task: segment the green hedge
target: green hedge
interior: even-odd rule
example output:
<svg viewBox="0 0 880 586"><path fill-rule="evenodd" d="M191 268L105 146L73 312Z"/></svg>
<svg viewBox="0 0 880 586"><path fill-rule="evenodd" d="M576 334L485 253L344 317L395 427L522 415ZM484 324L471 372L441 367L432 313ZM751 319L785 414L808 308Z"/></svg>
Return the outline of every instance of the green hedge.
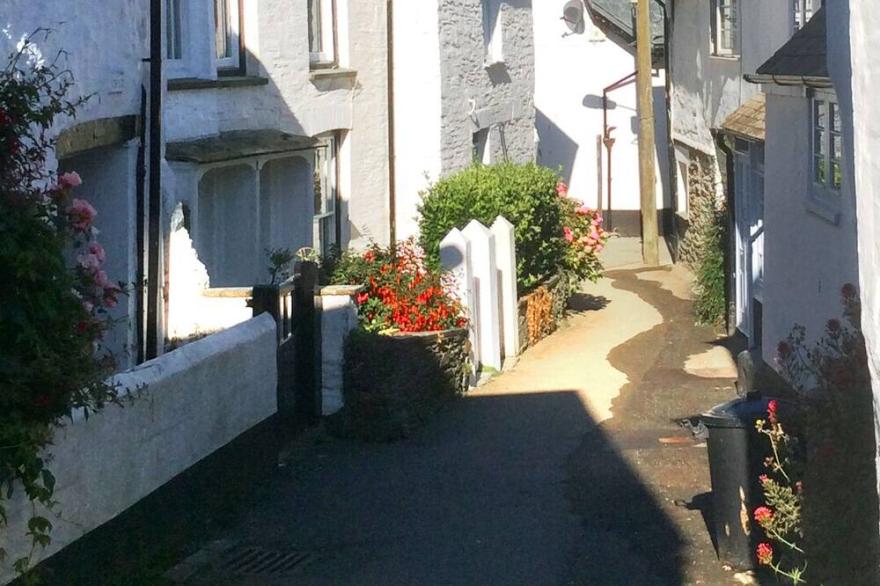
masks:
<svg viewBox="0 0 880 586"><path fill-rule="evenodd" d="M555 171L533 164L518 165L506 163L495 165L475 165L436 182L424 193L420 211L421 244L432 262L439 262L439 243L452 228L464 228L473 218L488 226L501 214L515 226L518 284L521 293L532 288L544 280L558 273L565 265L566 243L562 237L562 212L557 191L559 177Z"/></svg>

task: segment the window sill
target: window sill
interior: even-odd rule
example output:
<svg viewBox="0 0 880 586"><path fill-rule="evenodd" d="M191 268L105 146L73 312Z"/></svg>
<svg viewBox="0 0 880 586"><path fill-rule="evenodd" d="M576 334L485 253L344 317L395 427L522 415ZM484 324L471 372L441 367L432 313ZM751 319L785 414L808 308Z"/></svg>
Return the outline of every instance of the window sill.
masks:
<svg viewBox="0 0 880 586"><path fill-rule="evenodd" d="M357 75L357 71L353 69L336 67L322 68L316 68L313 66L309 73L310 81L315 81L342 78L355 78Z"/></svg>
<svg viewBox="0 0 880 586"><path fill-rule="evenodd" d="M255 76L224 76L217 79L187 78L183 78L169 79L167 85L168 91L181 91L205 89L214 89L261 86L267 85L269 81L268 78Z"/></svg>
<svg viewBox="0 0 880 586"><path fill-rule="evenodd" d="M840 203L839 201L840 195L822 194L813 193L808 196L804 202L804 206L807 211L812 214L832 225L839 225L840 219Z"/></svg>
<svg viewBox="0 0 880 586"><path fill-rule="evenodd" d="M715 60L726 62L736 62L740 61L740 55L736 54L724 55L726 54L715 54L710 54L710 59Z"/></svg>

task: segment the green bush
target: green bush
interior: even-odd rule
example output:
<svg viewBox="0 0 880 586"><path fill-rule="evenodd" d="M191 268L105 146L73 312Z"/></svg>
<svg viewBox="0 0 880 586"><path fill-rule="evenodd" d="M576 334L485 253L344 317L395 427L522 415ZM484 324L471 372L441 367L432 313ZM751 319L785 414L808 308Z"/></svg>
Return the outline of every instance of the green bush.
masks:
<svg viewBox="0 0 880 586"><path fill-rule="evenodd" d="M696 272L696 298L694 307L698 323L708 325L720 325L724 323L727 309L726 298L725 259L724 245L726 239L722 213L717 216L714 224L707 229L704 253Z"/></svg>
<svg viewBox="0 0 880 586"><path fill-rule="evenodd" d="M567 249L562 230L563 212L557 187L559 183L557 172L534 164L517 165L505 163L491 166L475 165L438 181L426 191L420 209L421 244L432 263L439 262L439 243L451 229L464 227L474 218L488 227L501 214L515 226L518 287L521 294L565 268Z"/></svg>

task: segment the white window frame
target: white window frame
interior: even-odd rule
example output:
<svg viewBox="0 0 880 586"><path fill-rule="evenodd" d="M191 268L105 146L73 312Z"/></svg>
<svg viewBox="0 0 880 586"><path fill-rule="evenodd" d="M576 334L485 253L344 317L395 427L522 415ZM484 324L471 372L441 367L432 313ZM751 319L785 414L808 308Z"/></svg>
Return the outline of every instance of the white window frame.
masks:
<svg viewBox="0 0 880 586"><path fill-rule="evenodd" d="M336 0L308 0L308 29L310 64L314 67L333 67L338 65L337 32L337 11Z"/></svg>
<svg viewBox="0 0 880 586"><path fill-rule="evenodd" d="M822 0L791 0L792 4L792 18L793 20L792 31L796 32L804 27L811 18L814 13L822 7Z"/></svg>
<svg viewBox="0 0 880 586"><path fill-rule="evenodd" d="M842 185L843 163L843 140L839 104L835 92L828 90L815 90L810 100L810 173L813 195L827 201L838 202Z"/></svg>
<svg viewBox="0 0 880 586"><path fill-rule="evenodd" d="M215 35L213 44L218 74L240 74L242 67L242 41L241 37L242 13L240 0L213 0L212 4L214 12L213 18ZM218 55L217 36L219 28L217 21L217 9L218 5L225 7L225 24L224 28L226 33L226 56Z"/></svg>
<svg viewBox="0 0 880 586"><path fill-rule="evenodd" d="M711 38L713 55L724 57L738 57L740 52L739 31L739 0L712 0L711 13ZM730 46L725 46L724 40L725 34L729 27ZM727 10L732 15L725 20L724 15Z"/></svg>
<svg viewBox="0 0 880 586"><path fill-rule="evenodd" d="M503 41L503 13L500 0L481 0L482 10L482 17L484 48L484 63L487 68L504 62Z"/></svg>
<svg viewBox="0 0 880 586"><path fill-rule="evenodd" d="M321 187L321 199L315 201L314 220L313 247L322 257L326 257L331 252L330 247L338 244L337 215L338 211L339 151L339 138L335 132L318 137L321 143L315 150L315 185ZM329 230L331 237L327 239L323 238L325 230Z"/></svg>

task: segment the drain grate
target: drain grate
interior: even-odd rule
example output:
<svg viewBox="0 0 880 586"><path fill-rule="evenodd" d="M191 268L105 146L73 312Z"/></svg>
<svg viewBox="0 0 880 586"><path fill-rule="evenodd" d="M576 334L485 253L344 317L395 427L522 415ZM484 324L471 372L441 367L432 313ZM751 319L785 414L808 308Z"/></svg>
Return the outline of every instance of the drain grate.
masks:
<svg viewBox="0 0 880 586"><path fill-rule="evenodd" d="M312 558L309 553L294 550L284 551L269 550L257 547L243 547L233 549L225 554L222 564L223 570L238 576L247 577L280 577L285 576L305 565Z"/></svg>

